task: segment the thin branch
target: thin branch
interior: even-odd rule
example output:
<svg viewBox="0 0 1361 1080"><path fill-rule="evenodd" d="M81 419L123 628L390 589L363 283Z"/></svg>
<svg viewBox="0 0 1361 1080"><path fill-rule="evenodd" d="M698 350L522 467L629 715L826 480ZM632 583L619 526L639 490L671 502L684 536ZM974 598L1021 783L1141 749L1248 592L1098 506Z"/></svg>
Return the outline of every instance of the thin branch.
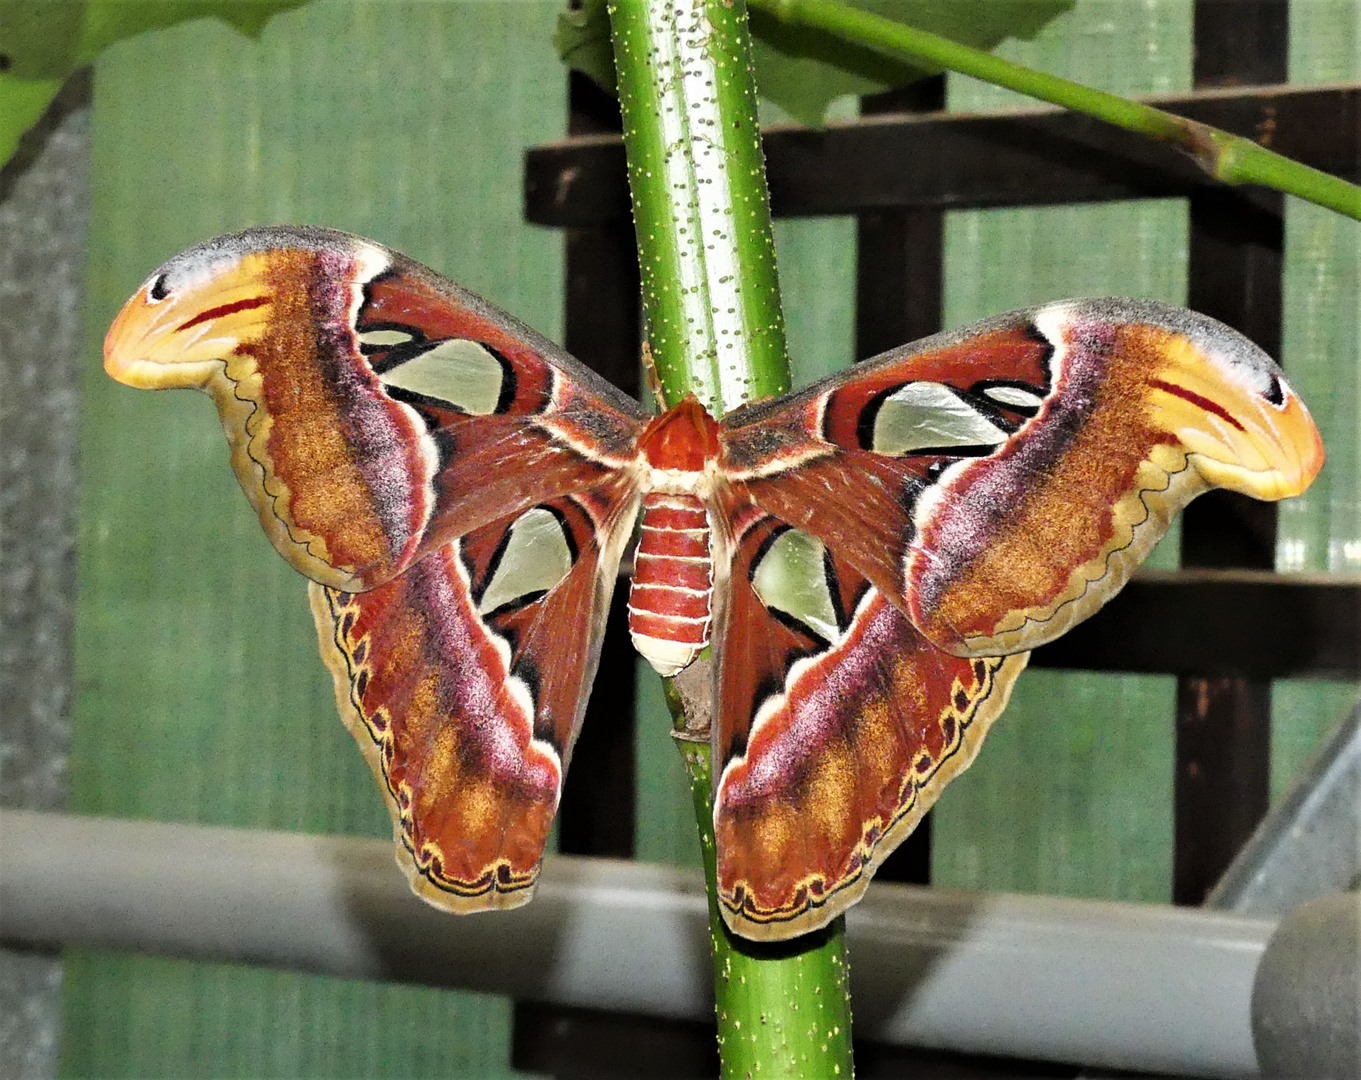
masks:
<svg viewBox="0 0 1361 1080"><path fill-rule="evenodd" d="M1254 141L1158 109L1023 66L955 42L831 0L750 0L750 6L789 24L821 30L840 39L906 61L925 61L1104 121L1173 144L1187 152L1211 177L1228 184L1255 183L1294 195L1361 221L1361 187L1270 151Z"/></svg>

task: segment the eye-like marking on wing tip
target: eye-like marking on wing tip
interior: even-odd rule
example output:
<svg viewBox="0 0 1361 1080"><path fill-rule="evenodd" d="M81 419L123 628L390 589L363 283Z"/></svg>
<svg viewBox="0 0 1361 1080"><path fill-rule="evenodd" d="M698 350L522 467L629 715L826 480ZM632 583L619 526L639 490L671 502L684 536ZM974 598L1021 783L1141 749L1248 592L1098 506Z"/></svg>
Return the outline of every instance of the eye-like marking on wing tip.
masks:
<svg viewBox="0 0 1361 1080"><path fill-rule="evenodd" d="M270 317L271 293L263 279L265 256L259 253L243 255L208 281L201 281L192 261L181 255L152 277L144 288L131 298L113 322L105 338L105 368L109 375L126 385L147 389L178 387L205 388L221 370L223 362L244 343L256 341Z"/></svg>
<svg viewBox="0 0 1361 1080"><path fill-rule="evenodd" d="M276 320L302 297L291 294L318 259L343 257L351 277L363 282L384 271L389 259L379 248L355 238L336 239L318 230L315 249L298 246L302 232L263 229L217 238L177 255L155 271L115 318L104 340L105 369L114 379L143 390L182 387L208 389L228 358L259 343ZM344 246L343 256L327 245Z"/></svg>
<svg viewBox="0 0 1361 1080"><path fill-rule="evenodd" d="M1217 348L1217 341L1170 333L1163 348L1167 363L1149 382L1153 424L1172 435L1185 447L1196 470L1211 484L1268 501L1298 495L1309 486L1324 462L1322 441L1303 403L1262 355L1253 356L1240 349Z"/></svg>
<svg viewBox="0 0 1361 1080"><path fill-rule="evenodd" d="M1060 302L1037 310L1030 316L1036 331L1052 344L1057 393L1011 439L1004 454L957 463L919 500L913 519L918 531L905 563L912 620L940 647L970 655L996 655L1034 647L1056 637L1093 612L1121 587L1187 501L1216 485L1263 499L1277 499L1303 491L1323 463L1316 427L1274 363L1245 337L1206 317L1156 302L1109 299Z"/></svg>
<svg viewBox="0 0 1361 1080"><path fill-rule="evenodd" d="M1185 452L1149 428L1146 383L1160 356L1161 343L1140 336L1158 329L1153 321L1122 322L1123 312L1101 301L1052 304L1033 313L1035 331L1053 344L1052 360L1059 390L1044 424L1028 428L997 475L972 476L967 462L954 469L956 483L969 477L970 522L989 522L986 536L946 529L952 551L927 572L919 591L927 597L961 568L968 567L945 591L951 595L946 639L958 630L968 654L1008 653L1053 639L1096 609L1120 587L1166 529L1173 514L1206 487L1202 478L1187 466ZM959 490L927 500L943 507L962 496ZM1146 318L1162 313L1159 305L1141 313ZM1099 493L1111 502L1108 508L1092 497Z"/></svg>
<svg viewBox="0 0 1361 1080"><path fill-rule="evenodd" d="M163 265L122 309L106 339L106 370L119 381L141 388L196 388L213 396L231 446L231 464L274 546L300 572L333 588L358 590L388 579L414 559L435 500L430 481L440 462L421 416L386 396L353 338L354 321L369 281L386 270L393 256L367 241L323 230L277 228L220 237L181 254Z"/></svg>

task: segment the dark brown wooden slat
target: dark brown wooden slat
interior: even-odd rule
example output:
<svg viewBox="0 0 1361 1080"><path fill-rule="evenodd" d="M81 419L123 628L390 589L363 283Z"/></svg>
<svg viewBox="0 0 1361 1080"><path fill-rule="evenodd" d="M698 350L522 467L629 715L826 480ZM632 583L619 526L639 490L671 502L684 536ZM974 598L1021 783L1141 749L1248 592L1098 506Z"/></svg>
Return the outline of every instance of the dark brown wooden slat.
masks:
<svg viewBox="0 0 1361 1080"><path fill-rule="evenodd" d="M639 274L635 241L631 220L593 228L566 229L566 319L564 343L569 352L624 391L640 399L640 363Z"/></svg>
<svg viewBox="0 0 1361 1080"><path fill-rule="evenodd" d="M778 125L765 131L765 146L775 216L846 214L886 207L959 208L1034 205L1177 196L1219 187L1179 150L1084 117L1048 107L976 117L948 114L873 116L816 130ZM1240 134L1263 138L1275 150L1317 168L1361 182L1361 86L1315 88L1266 85L1142 99L1168 110ZM629 210L622 143L618 137L596 135L535 148L526 154L526 218L539 224L565 226L628 220ZM1257 189L1243 189L1247 198L1260 198Z"/></svg>
<svg viewBox="0 0 1361 1080"><path fill-rule="evenodd" d="M1175 790L1174 903L1200 904L1267 810L1270 769L1271 689L1267 678L1244 676L1209 678L1202 671L1178 679ZM1241 331L1274 357L1280 355L1281 334L1284 198L1277 192L1259 192L1253 205L1238 191L1202 189L1191 195L1188 289L1187 304ZM1194 10L1194 83L1199 88L1278 82L1287 78L1289 0L1259 0L1250 4L1197 0ZM1183 567L1273 567L1276 541L1275 506L1249 503L1225 492L1190 505L1183 518L1182 557ZM1281 626L1272 635L1281 641Z"/></svg>
<svg viewBox="0 0 1361 1080"><path fill-rule="evenodd" d="M1282 81L1287 77L1287 46L1289 30L1289 0L1196 0L1193 11L1193 37L1194 43L1193 76L1196 87L1259 85Z"/></svg>
<svg viewBox="0 0 1361 1080"><path fill-rule="evenodd" d="M1034 651L1029 665L1038 667L1162 674L1202 673L1211 676L1247 675L1265 679L1284 678L1361 679L1361 579L1312 574L1282 574L1245 570L1190 570L1178 572L1141 571L1101 610L1056 641ZM627 573L621 572L620 589L627 587Z"/></svg>
<svg viewBox="0 0 1361 1080"><path fill-rule="evenodd" d="M944 213L940 209L886 208L863 212L857 218L856 357L860 360L941 330L942 309ZM925 885L930 883L932 819L929 813L881 865L876 876L881 880ZM946 83L943 74L885 93L861 98L861 116L941 110L946 101Z"/></svg>
<svg viewBox="0 0 1361 1080"><path fill-rule="evenodd" d="M1260 680L1286 677L1361 678L1361 580L1338 581L1324 576L1201 570L1176 573L1144 573L1136 576L1104 609L1057 641L1034 652L1033 666L1113 671L1196 674L1212 677L1245 676Z"/></svg>
<svg viewBox="0 0 1361 1080"><path fill-rule="evenodd" d="M1179 904L1199 905L1267 812L1269 802L1271 687L1269 680L1196 676L1177 680L1177 705L1173 898Z"/></svg>
<svg viewBox="0 0 1361 1080"><path fill-rule="evenodd" d="M510 1059L511 1068L564 1080L690 1080L718 1075L719 1062L713 1024L526 1003L518 1004ZM1067 1080L1080 1074L1077 1066L1010 1058L956 1053L859 1041L855 1042L856 1075L863 1080Z"/></svg>
<svg viewBox="0 0 1361 1080"><path fill-rule="evenodd" d="M858 1041L854 1043L855 1073L858 1080L1064 1080L1093 1075L1073 1065L998 1056L976 1055Z"/></svg>
<svg viewBox="0 0 1361 1080"><path fill-rule="evenodd" d="M641 332L639 272L632 218L627 216L601 225L566 229L565 348L598 373L636 398L639 394ZM575 136L617 132L621 125L618 101L581 73L571 72L569 86L569 129Z"/></svg>
<svg viewBox="0 0 1361 1080"><path fill-rule="evenodd" d="M713 1024L672 1020L520 1001L516 1006L510 1065L513 1069L550 1076L558 1080L622 1080L626 1078L680 1080L719 1075L719 1060Z"/></svg>
<svg viewBox="0 0 1361 1080"><path fill-rule="evenodd" d="M630 859L634 854L636 821L635 714L636 656L627 629L627 582L614 597L598 669L579 738L573 752L558 813L559 849L562 853Z"/></svg>
<svg viewBox="0 0 1361 1080"><path fill-rule="evenodd" d="M626 590L618 590L612 607L595 683L567 776L559 809L559 848L563 853L627 858L633 855L635 835L634 701L636 661L627 630ZM637 393L639 352L638 273L631 226L628 222L568 231L566 253L565 347L620 388ZM569 85L569 130L577 134L619 126L618 103L579 73L573 73Z"/></svg>
<svg viewBox="0 0 1361 1080"><path fill-rule="evenodd" d="M934 333L942 328L943 214L939 209L889 207L862 212L857 219L856 358L862 359ZM862 116L938 111L945 103L946 86L943 75L895 91L862 98Z"/></svg>
<svg viewBox="0 0 1361 1080"><path fill-rule="evenodd" d="M564 786L558 814L559 850L564 853L629 858L634 854L636 826L635 707L636 656L627 631L627 581L620 580L610 612L597 675ZM631 219L625 218L590 227L566 230L564 347L600 374L633 395L638 393L640 322L637 260ZM512 1020L512 1058L516 1067L560 1077L619 1075L602 1064L652 1058L661 1049L667 1059L687 1062L713 1048L712 1036L681 1028L677 1045L669 1045L657 1021L516 1001ZM576 71L569 75L569 132L574 135L620 130L618 101ZM706 1069L662 1075L697 1075L717 1069ZM607 1048L614 1058L600 1056Z"/></svg>
<svg viewBox="0 0 1361 1080"><path fill-rule="evenodd" d="M857 287L855 356L864 359L941 330L941 314L943 211L894 208L863 212L858 216Z"/></svg>

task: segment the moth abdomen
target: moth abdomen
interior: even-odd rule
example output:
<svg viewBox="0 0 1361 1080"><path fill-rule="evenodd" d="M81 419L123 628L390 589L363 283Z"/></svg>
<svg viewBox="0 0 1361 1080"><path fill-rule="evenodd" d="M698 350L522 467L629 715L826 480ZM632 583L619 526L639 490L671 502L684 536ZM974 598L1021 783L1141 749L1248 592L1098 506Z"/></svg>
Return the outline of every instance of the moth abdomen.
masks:
<svg viewBox="0 0 1361 1080"><path fill-rule="evenodd" d="M712 568L708 514L703 502L695 495L652 492L644 495L640 542L637 549L629 607L630 632L636 648L664 678L671 676L688 666L708 643L711 621Z"/></svg>

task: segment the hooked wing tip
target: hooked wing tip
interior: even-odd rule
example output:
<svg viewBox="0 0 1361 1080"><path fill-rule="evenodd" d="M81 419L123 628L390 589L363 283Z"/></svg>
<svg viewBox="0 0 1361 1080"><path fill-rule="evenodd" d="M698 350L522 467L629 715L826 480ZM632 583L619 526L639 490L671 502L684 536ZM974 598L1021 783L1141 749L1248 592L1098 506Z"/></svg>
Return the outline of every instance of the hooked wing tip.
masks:
<svg viewBox="0 0 1361 1080"><path fill-rule="evenodd" d="M1185 353L1150 384L1160 426L1176 435L1188 451L1197 471L1211 484L1270 502L1300 494L1307 489L1322 467L1325 456L1321 436L1302 400L1273 367L1266 380L1241 377L1241 370L1225 364L1220 356L1202 354L1191 342ZM1207 371L1220 377L1206 378Z"/></svg>
<svg viewBox="0 0 1361 1080"><path fill-rule="evenodd" d="M319 258L363 263L367 277L389 263L394 255L379 245L337 231L304 226L268 226L216 237L172 257L147 278L115 317L104 341L105 369L116 381L144 390L177 387L206 388L223 361L241 346L259 339L274 312L277 275L309 265Z"/></svg>

